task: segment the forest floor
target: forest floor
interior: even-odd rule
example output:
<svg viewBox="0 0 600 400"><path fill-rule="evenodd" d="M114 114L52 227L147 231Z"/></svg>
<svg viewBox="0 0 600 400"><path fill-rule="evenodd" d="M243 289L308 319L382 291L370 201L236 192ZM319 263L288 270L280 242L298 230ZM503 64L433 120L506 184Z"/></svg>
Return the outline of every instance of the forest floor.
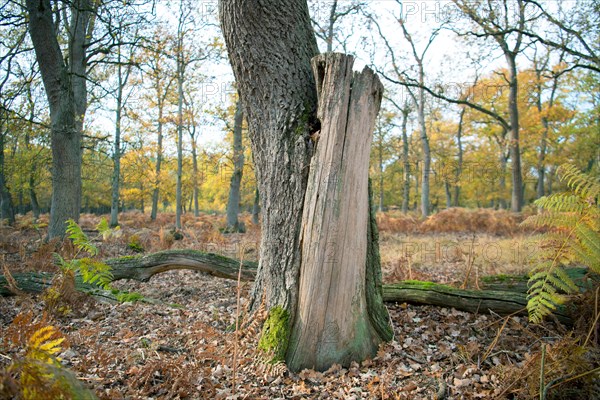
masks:
<svg viewBox="0 0 600 400"><path fill-rule="evenodd" d="M237 334L234 329L237 312L237 283L196 272L180 270L156 274L149 282L119 281L112 285L123 290L139 292L147 301L112 304L79 298L67 315L44 313L47 306L43 297L27 295L0 298L0 370L23 353L24 336L33 332L35 328L50 324L56 327L66 339L61 345L60 361L102 399L232 398L236 399L434 399L444 392L447 399L504 398L539 398L541 347L545 343L546 382L573 373L571 364L582 361L574 358L565 361L564 356L577 346L578 335L553 322L533 326L522 316L503 317L491 314L472 314L447 308L401 304L387 304L395 332L395 340L382 346L374 358L346 368L334 366L326 372L304 371L292 374L282 365L268 366L256 355L254 348L259 334L257 321L245 321ZM445 219L438 229L408 227L387 214L379 217L383 272L386 283L410 278L474 287L480 275L526 272L533 253L529 233L520 231L515 221L481 230L462 227L453 232ZM171 232L172 216L164 215L151 224L146 216L135 212L121 215L122 233L105 241L97 238L101 258L134 254L129 244L136 242L148 252L171 248L190 248L250 259L257 258L259 230L245 217L248 233L223 235L218 231L223 218L213 216L185 217L184 240L174 240ZM13 273L30 270L53 270L51 247L41 243L39 228L22 218L16 228L0 228L0 249L2 265ZM581 399L581 387L568 382L550 390L550 398ZM99 217L84 215L80 225L94 238ZM243 284L240 293L240 310L247 304L249 284Z"/></svg>

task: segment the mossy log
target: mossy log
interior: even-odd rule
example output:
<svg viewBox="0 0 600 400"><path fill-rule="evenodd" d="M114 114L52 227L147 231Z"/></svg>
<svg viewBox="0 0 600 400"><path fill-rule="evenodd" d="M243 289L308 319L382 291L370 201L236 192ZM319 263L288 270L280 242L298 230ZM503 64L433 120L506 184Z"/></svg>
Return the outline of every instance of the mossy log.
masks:
<svg viewBox="0 0 600 400"><path fill-rule="evenodd" d="M429 282L411 281L397 283L383 286L383 294L385 301L438 306L443 307L452 307L458 310L474 313L487 313L491 311L500 315L521 314L526 314L527 294L514 291L490 290L473 290L459 289L446 285ZM569 311L563 307L557 310L554 314L560 322L570 325L572 321Z"/></svg>
<svg viewBox="0 0 600 400"><path fill-rule="evenodd" d="M241 261L215 254L192 250L168 250L160 252L139 256L115 258L104 261L107 265L112 266L113 280L130 279L141 281L147 281L154 275L163 272L176 269L185 269L203 272L216 277L237 280ZM244 282L254 280L257 268L257 263L243 260L241 278Z"/></svg>
<svg viewBox="0 0 600 400"><path fill-rule="evenodd" d="M527 276L502 275L494 277L486 277L481 280L485 290L467 290L430 282L406 281L393 284L383 285L383 298L385 302L394 302L453 307L461 311L486 313L492 311L501 315L523 312L527 304L526 293ZM140 256L115 258L104 261L113 268L113 280L130 279L141 281L146 281L156 274L175 269L185 269L199 271L217 277L229 279L237 279L240 261L214 254L190 250L171 250ZM13 277L21 291L29 293L40 293L50 285L53 275L49 273L14 273ZM587 270L583 268L574 268L566 271L584 291L591 284L586 277ZM256 262L244 261L242 265L241 281L252 281L256 274ZM0 274L0 296L9 296L14 294L9 288L4 276ZM565 308L561 308L555 314L560 321L567 324L571 323L570 312ZM79 281L76 282L78 288L84 291L98 293L94 288Z"/></svg>

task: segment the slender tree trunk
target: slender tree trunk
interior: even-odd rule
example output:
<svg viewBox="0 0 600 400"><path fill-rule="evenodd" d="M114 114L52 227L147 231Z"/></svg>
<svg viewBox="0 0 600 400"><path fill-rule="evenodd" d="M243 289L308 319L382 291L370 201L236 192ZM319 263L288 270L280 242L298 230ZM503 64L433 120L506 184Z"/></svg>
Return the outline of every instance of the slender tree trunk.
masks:
<svg viewBox="0 0 600 400"><path fill-rule="evenodd" d="M408 212L410 195L410 177L411 172L409 156L409 147L407 131L408 115L409 117L410 109L407 107L405 107L402 112L402 149L403 147L402 158L404 171L403 192L403 196L402 211L405 215Z"/></svg>
<svg viewBox="0 0 600 400"><path fill-rule="evenodd" d="M5 133L0 132L0 222L7 221L11 225L15 223L14 211L12 206L12 202L10 193L6 185L6 179L4 170L5 162L4 147ZM4 129L1 125L0 129Z"/></svg>
<svg viewBox="0 0 600 400"><path fill-rule="evenodd" d="M32 156L29 170L28 189L30 203L33 216L36 221L39 217L40 213L38 199L35 190L35 179L38 167L37 158ZM29 87L27 94L30 109L29 122L29 132L25 136L25 145L28 151L32 152L30 136L30 132L33 132L33 123L36 111L34 102L31 91L31 87Z"/></svg>
<svg viewBox="0 0 600 400"><path fill-rule="evenodd" d="M139 186L140 192L140 209L142 214L146 213L145 212L144 185L143 180L140 180L140 188Z"/></svg>
<svg viewBox="0 0 600 400"><path fill-rule="evenodd" d="M157 134L157 148L156 155L155 176L154 187L152 195L151 220L156 220L158 208L159 196L160 175L161 171L162 158L163 136L163 102L159 94L159 98L157 102L158 111Z"/></svg>
<svg viewBox="0 0 600 400"><path fill-rule="evenodd" d="M178 92L177 143L177 164L176 187L176 230L182 230L181 218L183 210L182 185L183 165L183 84L184 78L183 73L182 46L181 39L179 39L178 46L177 76Z"/></svg>
<svg viewBox="0 0 600 400"><path fill-rule="evenodd" d="M252 210L252 220L253 224L258 225L259 223L260 206L259 203L259 192L258 188L255 189L255 193L254 200Z"/></svg>
<svg viewBox="0 0 600 400"><path fill-rule="evenodd" d="M462 172L463 164L463 156L462 135L464 116L466 108L463 107L461 110L459 120L457 135L457 164L455 172L454 198L454 206L459 208L460 202L460 181Z"/></svg>
<svg viewBox="0 0 600 400"><path fill-rule="evenodd" d="M32 211L33 216L36 221L39 217L40 213L40 209L39 204L35 190L35 179L34 174L32 171L29 176L29 182L28 187L29 195Z"/></svg>
<svg viewBox="0 0 600 400"><path fill-rule="evenodd" d="M193 177L192 175L193 191L193 202L194 216L197 217L199 216L199 190L198 171L197 148L197 144L195 134L192 138L192 169Z"/></svg>
<svg viewBox="0 0 600 400"><path fill-rule="evenodd" d="M546 117L542 117L542 127L543 125L542 135L540 139L540 149L538 153L537 166L538 179L537 184L536 193L537 191L537 198L543 197L545 193L545 159L547 147L547 138L549 127L548 121Z"/></svg>
<svg viewBox="0 0 600 400"><path fill-rule="evenodd" d="M379 178L379 207L378 205L379 212L384 212L384 180L383 157L383 138L381 132L379 132L379 139L377 145L378 158Z"/></svg>
<svg viewBox="0 0 600 400"><path fill-rule="evenodd" d="M418 207L417 202L419 198L419 189L420 185L419 176L420 176L419 171L419 163L418 160L415 164L415 175L414 173L415 181L415 193L414 210L417 211Z"/></svg>
<svg viewBox="0 0 600 400"><path fill-rule="evenodd" d="M512 212L520 212L524 203L522 188L523 184L521 168L521 159L519 139L519 122L518 99L518 90L517 71L515 55L510 54L506 56L509 66L509 102L508 106L509 110L510 125L509 138L509 149L511 161L512 188L511 205Z"/></svg>
<svg viewBox="0 0 600 400"><path fill-rule="evenodd" d="M542 115L541 120L543 130L540 140L540 146L537 163L538 180L537 185L537 198L543 197L545 194L545 182L546 170L545 166L548 141L548 136L550 128L547 115L543 115L542 90L542 73L543 71L536 66L536 73L538 81L537 105L538 111ZM558 84L558 76L554 76L551 92L548 101L548 111L553 107Z"/></svg>
<svg viewBox="0 0 600 400"><path fill-rule="evenodd" d="M328 26L327 45L327 52L332 52L333 50L333 45L334 29L336 20L337 0L333 0L331 4L330 14Z"/></svg>
<svg viewBox="0 0 600 400"><path fill-rule="evenodd" d="M451 194L450 185L449 181L446 179L444 181L444 185L446 201L446 209L448 209L452 207L452 198Z"/></svg>
<svg viewBox="0 0 600 400"><path fill-rule="evenodd" d="M234 117L233 142L233 159L234 167L230 182L230 187L226 213L227 223L227 231L232 232L236 232L240 230L238 215L240 211L240 195L241 183L243 174L244 156L242 141L242 133L243 113L240 100L238 100Z"/></svg>
<svg viewBox="0 0 600 400"><path fill-rule="evenodd" d="M499 187L498 204L501 209L508 209L506 198L505 200L506 186L506 179L507 161L507 157L502 150L500 157L500 166Z"/></svg>
<svg viewBox="0 0 600 400"><path fill-rule="evenodd" d="M553 185L556 169L553 167L552 166L548 172L548 180L547 194L549 195L553 193Z"/></svg>
<svg viewBox="0 0 600 400"><path fill-rule="evenodd" d="M123 103L122 105L123 98L122 94L123 88L122 76L120 60L120 53L118 56L117 74L118 84L116 102L115 133L113 155L113 170L112 185L110 226L115 228L118 224L119 202L120 165L121 157L121 120Z"/></svg>
<svg viewBox="0 0 600 400"><path fill-rule="evenodd" d="M421 185L422 186L421 193L421 213L423 217L427 217L429 214L430 180L431 158L430 147L427 132L425 118L425 91L419 87L417 104L418 118L420 129L421 141L423 156L422 178ZM423 73L421 73L421 85L424 81ZM423 68L421 64L420 68Z"/></svg>

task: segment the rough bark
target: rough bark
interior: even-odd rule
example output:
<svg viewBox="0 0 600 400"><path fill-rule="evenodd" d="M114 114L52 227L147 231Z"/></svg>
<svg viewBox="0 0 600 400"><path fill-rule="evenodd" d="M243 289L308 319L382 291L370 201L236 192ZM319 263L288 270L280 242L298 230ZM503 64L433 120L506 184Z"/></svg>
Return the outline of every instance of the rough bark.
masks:
<svg viewBox="0 0 600 400"><path fill-rule="evenodd" d="M288 367L295 371L307 368L325 370L335 363L348 366L351 361L360 361L374 355L382 339L370 320L366 296L367 235L370 211L368 194L368 175L372 134L384 87L369 68L357 74L352 73L353 57L329 52L312 60L319 98L318 116L321 122L320 139L311 162L304 208L301 237L302 259L298 306L291 332L287 356Z"/></svg>
<svg viewBox="0 0 600 400"><path fill-rule="evenodd" d="M241 183L243 174L244 158L242 139L242 133L243 113L240 100L237 100L234 118L233 137L233 159L234 167L230 182L230 187L226 213L227 232L240 232L240 225L238 219L238 215L240 211L240 197Z"/></svg>
<svg viewBox="0 0 600 400"><path fill-rule="evenodd" d="M58 30L53 21L53 14L50 0L26 0L29 17L29 30L50 107L52 162L52 199L48 234L49 238L62 237L65 232L67 219L78 220L81 206L81 142L84 116L87 106L87 90L86 86L87 66L86 50L91 38L93 24L90 24L93 7L88 0L76 0L71 5L71 19L68 23L69 40L68 45L68 57L65 62L56 34Z"/></svg>
<svg viewBox="0 0 600 400"><path fill-rule="evenodd" d="M307 174L308 154L307 139L315 125L316 90L309 60L319 52L310 22L307 4L305 0L220 0L219 5L220 21L248 125L262 208L262 234L260 250L260 263L251 301L254 306L259 306L264 293L266 306L270 309L278 305L292 313L296 306L298 290L298 276L300 263L299 236Z"/></svg>

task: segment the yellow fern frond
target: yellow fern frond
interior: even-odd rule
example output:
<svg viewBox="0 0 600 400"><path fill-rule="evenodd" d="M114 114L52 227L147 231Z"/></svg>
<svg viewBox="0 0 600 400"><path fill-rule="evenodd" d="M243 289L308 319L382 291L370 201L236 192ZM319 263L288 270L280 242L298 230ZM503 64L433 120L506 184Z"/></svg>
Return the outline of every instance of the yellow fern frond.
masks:
<svg viewBox="0 0 600 400"><path fill-rule="evenodd" d="M59 331L53 326L45 326L34 332L28 341L26 357L27 359L44 361L44 362L55 363L54 354L59 353L62 349L60 346L65 339L61 336Z"/></svg>

